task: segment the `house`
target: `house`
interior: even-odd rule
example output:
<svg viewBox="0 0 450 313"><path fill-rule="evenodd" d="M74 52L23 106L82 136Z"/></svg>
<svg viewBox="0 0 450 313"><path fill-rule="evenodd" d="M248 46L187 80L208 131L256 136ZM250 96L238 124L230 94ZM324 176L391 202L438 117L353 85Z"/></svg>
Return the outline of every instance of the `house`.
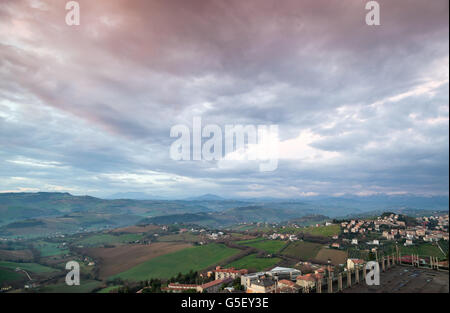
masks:
<svg viewBox="0 0 450 313"><path fill-rule="evenodd" d="M358 239L354 238L353 240L352 238L351 244L356 245L358 245Z"/></svg>
<svg viewBox="0 0 450 313"><path fill-rule="evenodd" d="M277 285L276 292L279 293L298 293L301 287L299 286L295 283L289 280L280 280Z"/></svg>
<svg viewBox="0 0 450 313"><path fill-rule="evenodd" d="M311 288L315 287L317 281L321 280L323 277L323 275L319 274L308 274L304 275L299 275L296 279L296 284L304 288Z"/></svg>
<svg viewBox="0 0 450 313"><path fill-rule="evenodd" d="M247 269L236 270L235 268L222 268L219 266L217 266L214 272L215 272L215 279L217 280L219 279L232 278L233 280L249 273Z"/></svg>
<svg viewBox="0 0 450 313"><path fill-rule="evenodd" d="M252 282L257 280L260 279L265 276L265 273L263 272L256 272L258 273L253 273L241 276L241 285L245 288L243 289L247 289L247 287L251 285Z"/></svg>
<svg viewBox="0 0 450 313"><path fill-rule="evenodd" d="M251 282L247 287L246 293L274 293L276 289L276 282L271 278L266 277L262 277L259 279Z"/></svg>
<svg viewBox="0 0 450 313"><path fill-rule="evenodd" d="M405 244L404 242L404 246L409 246L413 245L413 241L410 239L406 239Z"/></svg>
<svg viewBox="0 0 450 313"><path fill-rule="evenodd" d="M331 246L331 247L336 248L340 248L340 244L338 243L333 243Z"/></svg>
<svg viewBox="0 0 450 313"><path fill-rule="evenodd" d="M361 259L360 259L351 258L347 259L347 269L350 270L354 269L355 267L359 267L365 264L365 261Z"/></svg>

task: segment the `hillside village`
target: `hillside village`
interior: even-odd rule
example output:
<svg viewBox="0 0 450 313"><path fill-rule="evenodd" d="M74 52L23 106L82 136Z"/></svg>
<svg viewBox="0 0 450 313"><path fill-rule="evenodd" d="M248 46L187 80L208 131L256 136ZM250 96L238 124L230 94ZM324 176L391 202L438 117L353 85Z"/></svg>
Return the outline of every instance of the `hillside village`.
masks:
<svg viewBox="0 0 450 313"><path fill-rule="evenodd" d="M436 266L448 269L448 215L436 216L425 216L412 219L393 213L386 213L374 219L354 219L339 222L340 234L332 235L332 242L328 247L341 249L346 245L363 248L369 247L371 252L375 254L375 259L383 258L383 268L385 264L385 251L382 246L396 245L396 251L392 257L388 255L387 263L389 266L394 263L413 264L413 257L409 255L402 255L398 249L398 244L406 247L428 242L433 242L441 249L443 254L447 253L447 261L440 261L436 259ZM307 271L303 273L297 268L275 267L270 270L250 273L247 269L223 268L219 266L209 272L200 274L201 276L215 279L200 285L191 284L170 283L161 291L170 292L236 292L259 293L293 293L317 291L317 284L340 277L340 288L342 289L342 276L363 269L368 260L356 258L347 258L346 263L332 265L330 258L327 265L310 263L309 261L296 263ZM271 240L287 240L293 242L300 240L296 234L274 232L270 234L262 234L263 238ZM431 257L417 255L417 264L426 264L434 261ZM214 240L228 236L221 232L209 237ZM316 224L315 227L332 226L332 222L325 222L324 225ZM437 242L444 240L445 253ZM302 227L295 225L290 225L299 231ZM144 292L145 288L138 291Z"/></svg>

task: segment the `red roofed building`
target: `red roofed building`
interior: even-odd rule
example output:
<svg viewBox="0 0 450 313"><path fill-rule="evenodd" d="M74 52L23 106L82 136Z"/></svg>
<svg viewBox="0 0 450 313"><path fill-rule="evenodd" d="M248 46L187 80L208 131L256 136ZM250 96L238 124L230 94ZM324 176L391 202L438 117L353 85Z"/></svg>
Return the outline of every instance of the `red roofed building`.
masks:
<svg viewBox="0 0 450 313"><path fill-rule="evenodd" d="M298 293L301 287L295 283L289 280L284 279L279 281L278 282L276 293Z"/></svg>
<svg viewBox="0 0 450 313"><path fill-rule="evenodd" d="M215 279L221 279L232 278L233 280L249 273L247 269L236 270L235 268L222 268L219 266L217 266L215 272Z"/></svg>
<svg viewBox="0 0 450 313"><path fill-rule="evenodd" d="M356 267L360 267L364 265L365 263L365 261L361 259L354 259L351 258L347 259L347 269L351 270L355 268Z"/></svg>
<svg viewBox="0 0 450 313"><path fill-rule="evenodd" d="M231 278L228 278L224 279L218 279L201 285L197 287L197 291L200 292L215 293L219 291L221 286L224 284L228 284L232 282L234 280Z"/></svg>
<svg viewBox="0 0 450 313"><path fill-rule="evenodd" d="M171 283L166 287L164 287L160 288L164 291L173 292L181 292L187 290L198 290L196 289L200 286L199 285L193 284L183 284L175 283Z"/></svg>
<svg viewBox="0 0 450 313"><path fill-rule="evenodd" d="M323 278L323 275L319 274L307 274L305 275L301 275L296 278L297 285L301 286L302 287L307 287L311 288L315 286L317 281Z"/></svg>

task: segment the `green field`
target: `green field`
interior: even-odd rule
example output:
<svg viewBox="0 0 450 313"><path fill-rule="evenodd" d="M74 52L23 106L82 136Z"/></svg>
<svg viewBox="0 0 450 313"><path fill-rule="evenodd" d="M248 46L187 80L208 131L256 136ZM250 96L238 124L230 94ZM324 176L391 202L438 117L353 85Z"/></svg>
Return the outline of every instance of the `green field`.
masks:
<svg viewBox="0 0 450 313"><path fill-rule="evenodd" d="M0 268L0 286L7 282L12 282L20 280L24 278L24 275L21 274L13 271L14 270L8 269Z"/></svg>
<svg viewBox="0 0 450 313"><path fill-rule="evenodd" d="M205 246L197 246L188 248L172 253L160 256L138 265L126 271L112 277L111 278L119 277L125 280L138 281L153 278L169 278L178 274L179 272L186 273L192 270L197 271L218 263L219 262L232 256L239 252L239 250L226 247L225 245L219 244L210 244Z"/></svg>
<svg viewBox="0 0 450 313"><path fill-rule="evenodd" d="M258 258L256 254L251 254L233 262L227 265L226 267L233 267L237 269L252 269L257 271L261 271L267 269L274 268L277 263L281 261L281 259L279 258Z"/></svg>
<svg viewBox="0 0 450 313"><path fill-rule="evenodd" d="M180 234L174 234L170 235L162 236L158 238L158 241L163 242L180 242L178 241L185 242L193 242L200 241L199 236L191 233L184 233Z"/></svg>
<svg viewBox="0 0 450 313"><path fill-rule="evenodd" d="M314 236L318 236L331 237L340 233L340 225L335 224L337 225L321 226L317 227L311 226L300 230L304 233L306 233Z"/></svg>
<svg viewBox="0 0 450 313"><path fill-rule="evenodd" d="M15 270L18 267L27 271L34 273L48 273L56 271L56 269L55 269L35 263L22 263L14 262L0 261L0 267L11 269Z"/></svg>
<svg viewBox="0 0 450 313"><path fill-rule="evenodd" d="M266 251L268 253L272 254L276 253L282 248L286 245L286 242L277 240L266 240L261 238L257 238L257 239L246 240L236 242L240 245L252 247Z"/></svg>
<svg viewBox="0 0 450 313"><path fill-rule="evenodd" d="M296 242L292 243L284 250L283 250L282 254L293 257L298 258L302 260L311 260L315 258L317 254L323 246L322 244L313 243L309 242L301 241L300 242Z"/></svg>
<svg viewBox="0 0 450 313"><path fill-rule="evenodd" d="M109 244L125 243L129 242L133 242L139 240L143 238L143 234L124 234L120 235L102 234L97 234L82 239L76 242L77 245L90 246L97 246Z"/></svg>
<svg viewBox="0 0 450 313"><path fill-rule="evenodd" d="M42 257L56 256L57 255L65 254L69 253L69 250L65 248L59 248L59 244L43 241L39 241L34 244L35 248L39 250Z"/></svg>
<svg viewBox="0 0 450 313"><path fill-rule="evenodd" d="M229 230L234 231L239 231L243 232L245 231L254 232L267 233L272 232L277 229L275 229L269 225L261 224L263 225L250 224L247 224L243 225L235 225L228 228Z"/></svg>
<svg viewBox="0 0 450 313"><path fill-rule="evenodd" d="M119 288L120 287L122 286L116 285L112 286L109 286L98 291L97 293L110 293L110 292L115 290Z"/></svg>
<svg viewBox="0 0 450 313"><path fill-rule="evenodd" d="M423 244L411 246L404 247L406 246L401 246L399 247L402 255L406 255L417 254L422 257L430 256L434 256L443 259L447 258L446 257L441 251L438 247L430 243L425 243L427 244Z"/></svg>
<svg viewBox="0 0 450 313"><path fill-rule="evenodd" d="M102 283L98 281L88 281L90 280L85 281L81 280L79 285L69 286L65 283L58 284L54 285L50 285L43 287L39 289L39 292L44 293L89 293L100 286Z"/></svg>

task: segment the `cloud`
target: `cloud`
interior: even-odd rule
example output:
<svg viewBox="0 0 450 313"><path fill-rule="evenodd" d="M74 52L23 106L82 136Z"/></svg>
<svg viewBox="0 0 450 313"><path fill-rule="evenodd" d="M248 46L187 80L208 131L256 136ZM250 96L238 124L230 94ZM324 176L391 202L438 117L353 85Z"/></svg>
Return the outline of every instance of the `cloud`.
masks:
<svg viewBox="0 0 450 313"><path fill-rule="evenodd" d="M0 5L0 157L0 190L40 190L59 188L102 196L125 190L163 193L174 198L212 192L227 196L257 193L282 197L366 192L448 194L449 88L448 1L409 1L407 5L396 1L381 0L381 27L370 27L364 24L364 3L358 0L340 1L271 1L176 1L80 0L81 26L66 26L64 3L56 0L4 0ZM279 125L279 162L276 172L259 173L258 164L245 162L230 164L203 161L177 162L169 158L170 127L179 123L191 126L193 117L200 114L205 124ZM21 181L13 177L28 178Z"/></svg>

